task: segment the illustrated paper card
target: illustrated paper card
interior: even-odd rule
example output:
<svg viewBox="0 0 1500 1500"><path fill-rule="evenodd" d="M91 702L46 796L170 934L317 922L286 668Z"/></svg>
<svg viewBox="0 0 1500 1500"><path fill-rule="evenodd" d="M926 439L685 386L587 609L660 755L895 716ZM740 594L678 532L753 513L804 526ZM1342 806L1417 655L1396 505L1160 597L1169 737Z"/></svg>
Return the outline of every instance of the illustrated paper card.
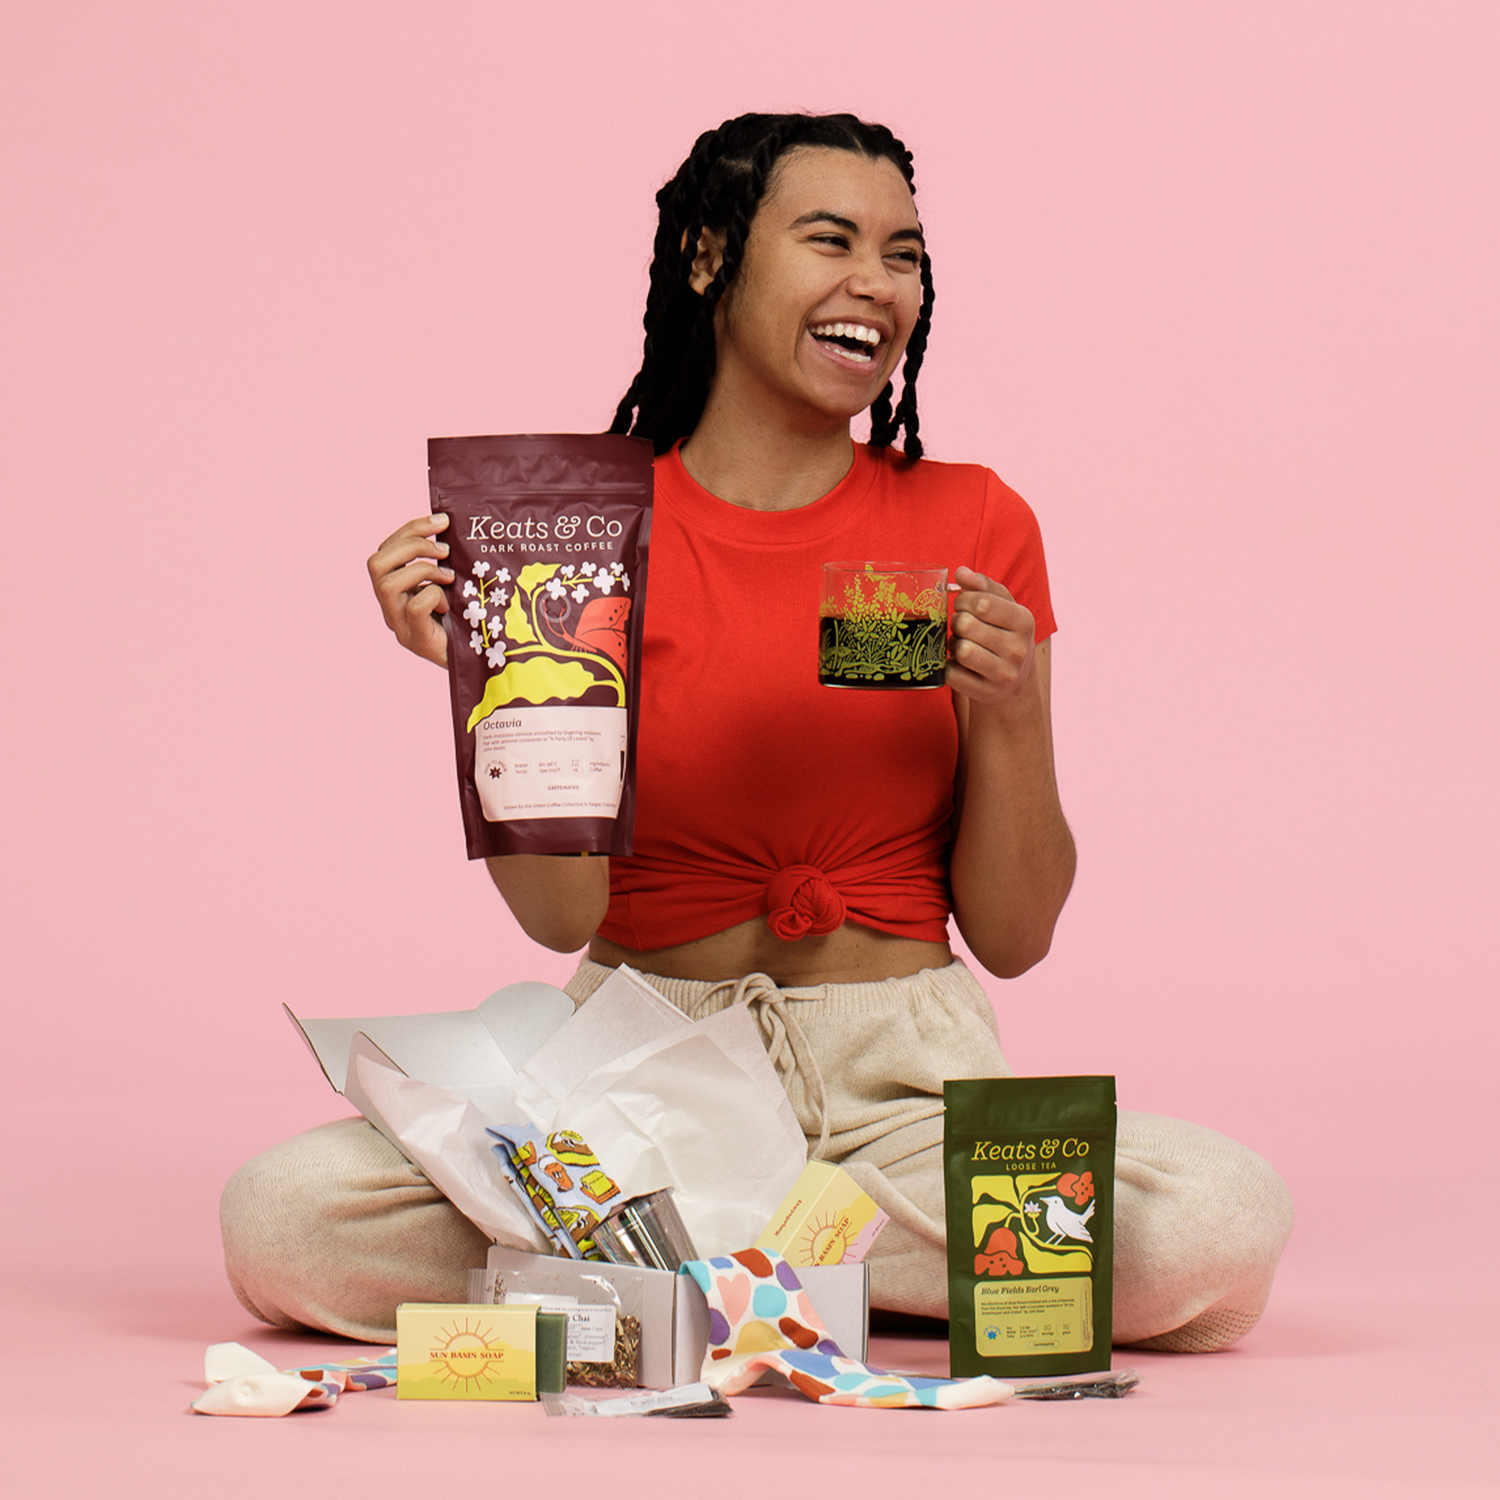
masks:
<svg viewBox="0 0 1500 1500"><path fill-rule="evenodd" d="M572 1257L595 1260L606 1258L593 1242L592 1231L623 1200L619 1186L602 1168L596 1155L578 1133L564 1128L545 1134L529 1123L487 1129L501 1162L509 1166L517 1192L523 1195L558 1252Z"/></svg>
<svg viewBox="0 0 1500 1500"><path fill-rule="evenodd" d="M1113 1252L1113 1199L1116 1114L1114 1078L1094 1076L949 1081L945 1085L945 1188L948 1246L950 1354L953 1375L1044 1376L1108 1370L1110 1364Z"/></svg>

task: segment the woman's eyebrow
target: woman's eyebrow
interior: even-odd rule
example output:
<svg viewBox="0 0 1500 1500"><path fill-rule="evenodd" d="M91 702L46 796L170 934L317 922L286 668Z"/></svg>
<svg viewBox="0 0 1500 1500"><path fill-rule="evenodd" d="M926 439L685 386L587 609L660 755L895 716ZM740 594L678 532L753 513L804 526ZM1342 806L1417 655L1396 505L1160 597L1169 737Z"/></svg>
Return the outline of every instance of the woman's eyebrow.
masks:
<svg viewBox="0 0 1500 1500"><path fill-rule="evenodd" d="M800 216L793 221L789 228L796 229L818 222L826 222L856 235L859 231L857 223L848 217L829 210L814 210ZM913 241L925 249L925 239L919 227L910 227L896 230L888 237L888 241Z"/></svg>

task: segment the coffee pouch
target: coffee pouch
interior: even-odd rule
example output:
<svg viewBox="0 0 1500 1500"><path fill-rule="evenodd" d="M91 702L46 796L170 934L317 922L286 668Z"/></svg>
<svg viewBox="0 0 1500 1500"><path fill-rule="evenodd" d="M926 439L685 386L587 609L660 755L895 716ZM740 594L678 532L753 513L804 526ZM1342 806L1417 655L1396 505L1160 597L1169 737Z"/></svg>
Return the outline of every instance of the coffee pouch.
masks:
<svg viewBox="0 0 1500 1500"><path fill-rule="evenodd" d="M1116 1108L1113 1076L960 1079L946 1082L944 1145L951 1373L955 1378L986 1374L1001 1378L1073 1374L1110 1368L1113 1253L1113 1203Z"/></svg>
<svg viewBox="0 0 1500 1500"><path fill-rule="evenodd" d="M454 570L445 619L458 777L469 856L632 852L638 696L634 679L640 658L653 486L652 445L644 440L612 435L438 437L428 443L432 511L449 515L447 565Z"/></svg>

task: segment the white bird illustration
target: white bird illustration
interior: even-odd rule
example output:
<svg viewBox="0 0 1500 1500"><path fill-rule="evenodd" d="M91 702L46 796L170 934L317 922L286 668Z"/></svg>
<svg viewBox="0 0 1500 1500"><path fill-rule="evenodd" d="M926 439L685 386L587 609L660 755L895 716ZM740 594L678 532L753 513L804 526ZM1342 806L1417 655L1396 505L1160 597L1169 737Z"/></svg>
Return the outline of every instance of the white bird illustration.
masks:
<svg viewBox="0 0 1500 1500"><path fill-rule="evenodd" d="M1045 1206L1046 1222L1052 1238L1047 1242L1055 1244L1065 1238L1092 1243L1092 1238L1086 1226L1097 1204L1091 1201L1083 1213L1079 1214L1068 1208L1060 1196L1048 1195L1040 1200Z"/></svg>

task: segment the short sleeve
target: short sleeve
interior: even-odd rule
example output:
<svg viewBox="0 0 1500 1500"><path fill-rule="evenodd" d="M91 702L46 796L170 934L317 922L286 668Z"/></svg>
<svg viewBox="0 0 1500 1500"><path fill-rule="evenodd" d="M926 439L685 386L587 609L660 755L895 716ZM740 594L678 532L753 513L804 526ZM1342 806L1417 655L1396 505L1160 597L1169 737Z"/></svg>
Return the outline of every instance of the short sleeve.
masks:
<svg viewBox="0 0 1500 1500"><path fill-rule="evenodd" d="M1005 585L1014 598L1031 612L1035 621L1035 637L1039 642L1056 632L1042 537L1034 512L1026 501L993 473L986 469L986 488L975 552L979 569Z"/></svg>

